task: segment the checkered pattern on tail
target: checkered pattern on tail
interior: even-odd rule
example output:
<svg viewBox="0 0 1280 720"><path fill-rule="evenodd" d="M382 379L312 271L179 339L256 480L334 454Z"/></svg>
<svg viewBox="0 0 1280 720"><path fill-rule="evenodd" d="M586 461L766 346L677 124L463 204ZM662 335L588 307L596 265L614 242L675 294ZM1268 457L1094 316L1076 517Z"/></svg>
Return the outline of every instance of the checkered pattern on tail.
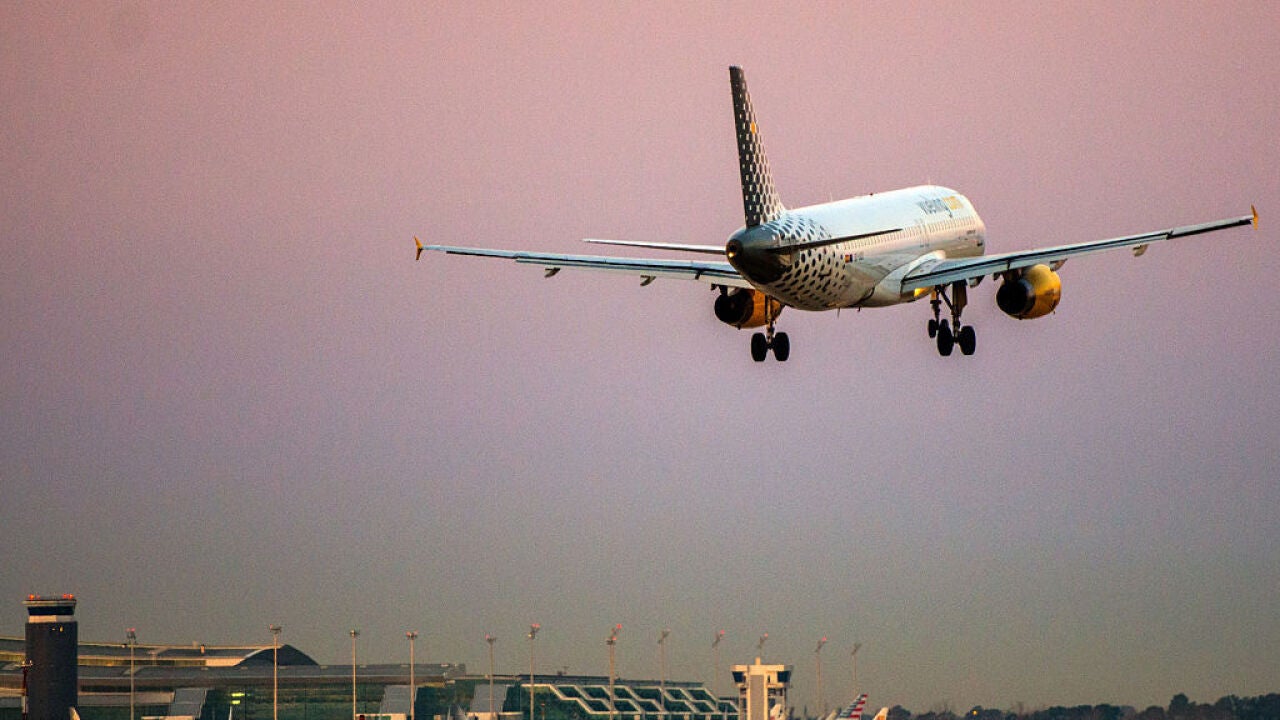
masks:
<svg viewBox="0 0 1280 720"><path fill-rule="evenodd" d="M735 66L730 68L730 73L735 119L746 227L753 227L774 220L785 211L776 191L762 143L742 69Z"/></svg>

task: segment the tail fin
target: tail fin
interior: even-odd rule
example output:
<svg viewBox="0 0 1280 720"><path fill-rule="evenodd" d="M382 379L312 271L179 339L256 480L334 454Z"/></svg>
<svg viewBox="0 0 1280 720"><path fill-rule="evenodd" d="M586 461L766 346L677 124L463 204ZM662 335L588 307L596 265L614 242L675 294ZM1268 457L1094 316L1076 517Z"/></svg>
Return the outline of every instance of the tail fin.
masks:
<svg viewBox="0 0 1280 720"><path fill-rule="evenodd" d="M867 698L867 694L863 693L856 698L854 702L841 711L838 716L840 718L848 718L852 720L860 720Z"/></svg>
<svg viewBox="0 0 1280 720"><path fill-rule="evenodd" d="M732 66L730 70L731 87L733 99L746 227L752 227L771 221L783 213L785 209L777 194L763 147L743 72L740 67Z"/></svg>
<svg viewBox="0 0 1280 720"><path fill-rule="evenodd" d="M889 712L889 707L882 707L879 712L875 715L874 720L887 720Z"/></svg>

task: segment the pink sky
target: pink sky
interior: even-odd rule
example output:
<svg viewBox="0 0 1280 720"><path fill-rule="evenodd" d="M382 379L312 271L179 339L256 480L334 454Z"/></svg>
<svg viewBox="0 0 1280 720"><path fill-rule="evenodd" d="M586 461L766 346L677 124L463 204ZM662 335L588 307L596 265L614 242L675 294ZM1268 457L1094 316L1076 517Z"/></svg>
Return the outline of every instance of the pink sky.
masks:
<svg viewBox="0 0 1280 720"><path fill-rule="evenodd" d="M13 558L0 569L1 634L17 635L26 592L77 592L84 638L105 641L136 625L147 641L263 642L269 622L322 662L342 662L351 626L371 660L399 660L406 628L422 632L428 659L484 664L486 631L499 636L499 670L523 663L522 629L537 620L547 666L603 674L607 629L621 621L620 673L657 676L657 631L668 626L671 676L709 680L711 635L726 628L725 660L745 661L766 630L770 659L797 664L795 705L813 705L812 646L825 634L829 677L840 678L853 642L870 702L912 708L1098 703L1163 704L1177 691L1200 701L1274 691L1280 656L1280 501L1275 220L1280 214L1280 5L1258 4L598 4L111 4L0 4L0 199L6 260L0 267L0 540ZM412 263L412 236L431 242L578 252L582 236L719 244L742 222L726 67L744 66L781 197L794 206L931 181L963 191L983 214L992 251L1087 240L1261 211L1263 226L1067 263L1058 313L1021 323L999 313L990 282L971 293L978 355L942 360L925 337L926 304L859 313L783 314L794 352L788 364L750 362L747 334L717 323L700 283L639 282L447 256ZM826 704L845 702L853 689L830 680Z"/></svg>

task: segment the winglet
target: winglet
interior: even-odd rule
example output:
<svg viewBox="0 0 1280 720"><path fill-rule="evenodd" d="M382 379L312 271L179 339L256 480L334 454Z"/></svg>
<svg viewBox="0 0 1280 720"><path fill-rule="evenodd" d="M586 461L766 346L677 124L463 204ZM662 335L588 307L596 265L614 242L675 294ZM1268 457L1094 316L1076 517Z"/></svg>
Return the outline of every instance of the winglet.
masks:
<svg viewBox="0 0 1280 720"><path fill-rule="evenodd" d="M419 260L424 249L424 247L418 238L415 236L414 238L416 246L415 262Z"/></svg>
<svg viewBox="0 0 1280 720"><path fill-rule="evenodd" d="M1252 220L1252 224L1255 229L1257 229L1259 224L1259 218L1258 213L1255 205L1251 205Z"/></svg>

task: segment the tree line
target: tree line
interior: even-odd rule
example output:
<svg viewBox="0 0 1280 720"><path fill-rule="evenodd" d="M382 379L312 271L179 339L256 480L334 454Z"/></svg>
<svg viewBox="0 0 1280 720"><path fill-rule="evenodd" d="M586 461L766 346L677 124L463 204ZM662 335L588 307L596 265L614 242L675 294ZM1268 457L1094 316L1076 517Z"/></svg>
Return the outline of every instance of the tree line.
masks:
<svg viewBox="0 0 1280 720"><path fill-rule="evenodd" d="M1151 706L1141 710L1132 707L1104 704L1067 707L1059 706L1029 711L1021 709L999 710L975 706L961 716L946 708L915 715L900 706L893 706L888 715L888 720L1280 720L1280 694L1270 694L1252 697L1225 696L1210 705L1191 702L1185 694L1173 695L1168 707Z"/></svg>

